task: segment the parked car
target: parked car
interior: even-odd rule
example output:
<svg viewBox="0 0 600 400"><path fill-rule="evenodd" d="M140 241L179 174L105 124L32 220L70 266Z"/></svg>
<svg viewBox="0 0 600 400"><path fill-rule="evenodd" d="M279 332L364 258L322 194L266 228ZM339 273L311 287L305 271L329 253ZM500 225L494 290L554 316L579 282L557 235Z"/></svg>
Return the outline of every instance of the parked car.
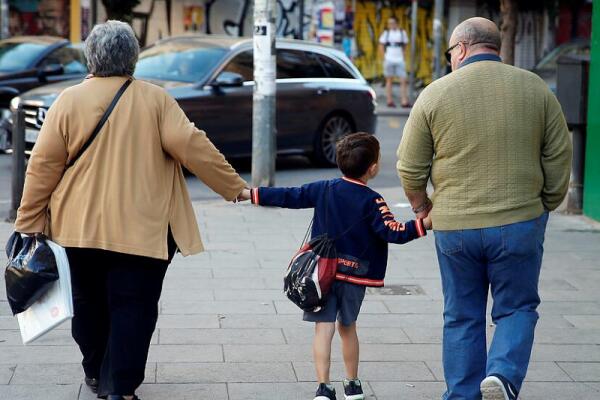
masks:
<svg viewBox="0 0 600 400"><path fill-rule="evenodd" d="M552 91L556 94L557 72L557 64L558 58L564 55L590 55L590 41L586 39L578 39L558 46L551 51L538 62L532 71L541 77L548 85Z"/></svg>
<svg viewBox="0 0 600 400"><path fill-rule="evenodd" d="M251 155L252 144L253 44L250 38L217 37L212 36L186 36L162 40L142 51L135 72L136 78L146 80L163 87L176 99L191 121L206 132L215 145L228 157L247 157ZM376 127L375 94L357 69L341 51L314 43L292 40L277 40L277 145L279 154L307 154L320 165L335 165L335 143L339 137L353 131L374 132ZM69 81L32 90L18 98L26 112L26 139L29 146L34 143L46 110L63 89L80 81Z"/></svg>
<svg viewBox="0 0 600 400"><path fill-rule="evenodd" d="M85 76L87 70L82 45L73 45L67 40L62 38L46 36L22 36L6 39L0 41L0 151L10 148L10 121L11 117L9 107L10 101L21 93L46 84Z"/></svg>

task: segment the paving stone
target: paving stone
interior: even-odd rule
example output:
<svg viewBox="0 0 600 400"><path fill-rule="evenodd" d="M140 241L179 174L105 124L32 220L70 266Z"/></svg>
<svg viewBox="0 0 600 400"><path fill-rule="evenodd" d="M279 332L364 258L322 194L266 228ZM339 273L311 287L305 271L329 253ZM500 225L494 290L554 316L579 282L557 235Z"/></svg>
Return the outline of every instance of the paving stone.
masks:
<svg viewBox="0 0 600 400"><path fill-rule="evenodd" d="M600 382L600 362L591 363L585 362L560 362L559 365L574 381L578 381L591 382L591 381Z"/></svg>
<svg viewBox="0 0 600 400"><path fill-rule="evenodd" d="M565 345L543 344L536 344L533 349L532 356L532 360L537 361L562 361L585 362L600 362L600 346L594 345Z"/></svg>
<svg viewBox="0 0 600 400"><path fill-rule="evenodd" d="M359 326L357 330L359 339L361 344L367 344L371 343L376 344L383 344L387 343L391 344L410 343L410 340L401 328L372 328ZM301 343L304 344L311 344L314 336L314 327L312 326L301 328L284 328L283 331L286 339L288 343L293 344ZM336 334L335 339L339 338L339 334Z"/></svg>
<svg viewBox="0 0 600 400"><path fill-rule="evenodd" d="M156 362L160 363L167 362L218 362L223 361L223 351L221 345L151 345L148 358L148 362Z"/></svg>
<svg viewBox="0 0 600 400"><path fill-rule="evenodd" d="M0 399L13 400L31 400L35 399L54 400L77 400L80 389L80 384L73 384L71 385L0 385Z"/></svg>
<svg viewBox="0 0 600 400"><path fill-rule="evenodd" d="M424 362L361 362L359 368L359 374L362 381L367 381L371 382L376 381L433 381L435 378ZM313 362L293 362L294 368L299 381L315 381L315 371ZM333 380L342 380L345 376L345 371L343 362L334 362L331 366L331 376Z"/></svg>
<svg viewBox="0 0 600 400"><path fill-rule="evenodd" d="M161 314L229 314L275 314L275 309L272 302L264 302L251 300L245 301L166 301L162 302Z"/></svg>
<svg viewBox="0 0 600 400"><path fill-rule="evenodd" d="M166 363L158 365L157 381L160 383L214 383L237 382L296 382L296 378L291 363L227 363Z"/></svg>
<svg viewBox="0 0 600 400"><path fill-rule="evenodd" d="M160 344L285 344L285 340L283 335L281 329L240 329L235 328L231 329L160 329Z"/></svg>
<svg viewBox="0 0 600 400"><path fill-rule="evenodd" d="M227 388L225 384L145 384L140 387L137 393L142 400L162 400L166 399L173 400L228 400Z"/></svg>
<svg viewBox="0 0 600 400"><path fill-rule="evenodd" d="M371 301L365 300L362 304L360 312L362 314L382 314L389 313L388 309L385 306L382 301ZM288 300L282 300L280 301L274 301L275 306L278 314L293 314L302 315L302 311L295 304Z"/></svg>
<svg viewBox="0 0 600 400"><path fill-rule="evenodd" d="M269 302L274 300L281 301L288 301L282 289L268 289L246 290L236 290L232 289L230 290L220 289L215 294L215 300L219 301L226 300L256 300L262 302Z"/></svg>
<svg viewBox="0 0 600 400"><path fill-rule="evenodd" d="M251 328L282 328L286 327L293 328L304 328L314 326L314 324L302 321L301 316L289 314L279 315L262 315L222 314L220 321L222 328L242 328L246 327Z"/></svg>
<svg viewBox="0 0 600 400"><path fill-rule="evenodd" d="M538 400L561 399L594 400L598 400L600 397L600 390L588 385L575 383L562 382L558 383L548 382L531 382L524 385L522 389L519 397L525 400Z"/></svg>
<svg viewBox="0 0 600 400"><path fill-rule="evenodd" d="M29 364L40 363L44 364L59 363L77 363L81 361L81 355L77 347L74 343L70 346L36 346L12 345L0 346L3 361L8 361L15 364Z"/></svg>
<svg viewBox="0 0 600 400"><path fill-rule="evenodd" d="M294 344L292 345L224 345L225 360L229 362L275 361L312 361L312 352L310 344ZM363 344L361 347L361 361L416 361L441 360L441 345L417 344ZM340 350L334 347L332 350L332 360L341 360Z"/></svg>
<svg viewBox="0 0 600 400"><path fill-rule="evenodd" d="M11 385L50 384L64 385L67 384L82 384L84 373L80 363L74 364L40 364L34 363L32 364L20 364L17 366L11 381ZM156 374L156 364L150 362L146 367L145 375L146 379L145 381L150 383L155 382Z"/></svg>
<svg viewBox="0 0 600 400"><path fill-rule="evenodd" d="M600 329L589 329L567 328L556 328L550 329L547 328L543 329L536 329L535 342L541 344L600 344Z"/></svg>
<svg viewBox="0 0 600 400"><path fill-rule="evenodd" d="M0 385L4 385L9 384L10 381L13 375L16 368L16 365L10 364L0 364Z"/></svg>
<svg viewBox="0 0 600 400"><path fill-rule="evenodd" d="M580 329L600 329L600 315L565 315L564 318L576 327Z"/></svg>
<svg viewBox="0 0 600 400"><path fill-rule="evenodd" d="M445 383L439 382L412 382L407 381L403 382L369 382L370 385L377 399L378 400L396 400L400 399L421 400L436 400L440 398L446 389Z"/></svg>
<svg viewBox="0 0 600 400"><path fill-rule="evenodd" d="M249 399L272 400L305 400L314 397L316 389L316 383L276 383L272 384L268 383L232 383L228 385L229 391L229 396L230 400L245 400ZM363 383L364 389L366 389L366 400L375 400L369 387ZM337 393L342 395L343 391L341 383L335 383Z"/></svg>
<svg viewBox="0 0 600 400"><path fill-rule="evenodd" d="M404 300L403 297L414 297L412 296L377 296L381 298L391 313L402 314L427 314L442 315L443 309L443 304L438 301L429 300L421 301L423 300L411 301Z"/></svg>
<svg viewBox="0 0 600 400"><path fill-rule="evenodd" d="M573 301L569 302L563 301L543 301L538 308L539 314L548 315L548 314L565 315L587 314L594 315L600 315L600 302L593 302Z"/></svg>
<svg viewBox="0 0 600 400"><path fill-rule="evenodd" d="M240 280L223 278L221 279L187 279L184 277L170 279L165 281L164 286L165 289L190 289L199 291L209 289L218 289L222 288L227 289L263 289L267 288L262 279L252 279Z"/></svg>
<svg viewBox="0 0 600 400"><path fill-rule="evenodd" d="M170 329L179 328L183 329L204 328L220 328L219 320L217 315L198 314L176 315L170 315L160 314L157 323L157 328L165 328Z"/></svg>

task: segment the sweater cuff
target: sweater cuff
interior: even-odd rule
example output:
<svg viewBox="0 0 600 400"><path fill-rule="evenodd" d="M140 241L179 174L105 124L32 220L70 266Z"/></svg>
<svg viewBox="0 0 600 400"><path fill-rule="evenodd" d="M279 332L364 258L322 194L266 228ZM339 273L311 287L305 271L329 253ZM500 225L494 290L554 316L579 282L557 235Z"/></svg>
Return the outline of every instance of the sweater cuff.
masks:
<svg viewBox="0 0 600 400"><path fill-rule="evenodd" d="M251 203L256 205L260 205L259 200L259 188L252 188L251 191Z"/></svg>
<svg viewBox="0 0 600 400"><path fill-rule="evenodd" d="M418 218L418 219L415 220L415 228L416 226L417 237L422 237L427 235L427 233L423 223L423 219Z"/></svg>

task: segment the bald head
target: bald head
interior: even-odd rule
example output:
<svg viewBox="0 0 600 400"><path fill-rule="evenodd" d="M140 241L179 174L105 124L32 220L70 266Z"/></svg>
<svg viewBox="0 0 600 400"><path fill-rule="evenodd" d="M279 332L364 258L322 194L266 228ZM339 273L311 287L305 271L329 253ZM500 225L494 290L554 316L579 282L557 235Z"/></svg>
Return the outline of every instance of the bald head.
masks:
<svg viewBox="0 0 600 400"><path fill-rule="evenodd" d="M501 47L501 37L500 32L495 23L485 18L479 17L475 17L466 20L459 24L454 30L449 43L452 45L458 42L463 42L474 48L477 47L484 47L499 52Z"/></svg>

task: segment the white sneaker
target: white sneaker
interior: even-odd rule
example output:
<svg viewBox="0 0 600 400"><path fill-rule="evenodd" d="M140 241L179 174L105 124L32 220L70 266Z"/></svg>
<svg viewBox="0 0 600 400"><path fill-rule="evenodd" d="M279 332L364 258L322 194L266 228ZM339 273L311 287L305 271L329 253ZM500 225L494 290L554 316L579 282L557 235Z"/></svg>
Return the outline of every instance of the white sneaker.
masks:
<svg viewBox="0 0 600 400"><path fill-rule="evenodd" d="M507 380L502 377L498 375L492 375L487 377L481 382L480 387L481 392L483 400L516 400L518 395L517 391L515 389Z"/></svg>

